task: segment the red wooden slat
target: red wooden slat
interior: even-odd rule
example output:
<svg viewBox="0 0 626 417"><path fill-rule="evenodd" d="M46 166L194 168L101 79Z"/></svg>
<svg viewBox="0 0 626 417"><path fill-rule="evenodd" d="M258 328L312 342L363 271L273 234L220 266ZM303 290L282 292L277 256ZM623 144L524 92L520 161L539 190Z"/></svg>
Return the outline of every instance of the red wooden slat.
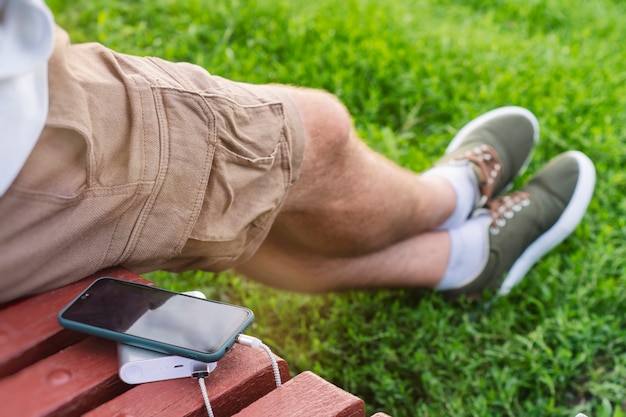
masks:
<svg viewBox="0 0 626 417"><path fill-rule="evenodd" d="M92 408L94 403L99 404L112 398L129 388L117 375L118 365L115 342L97 338L88 338L79 343L46 358L0 381L0 402L3 415L24 417L37 416L77 416Z"/></svg>
<svg viewBox="0 0 626 417"><path fill-rule="evenodd" d="M232 417L257 417L261 416L284 417L365 417L364 402L357 397L337 387L311 372L305 372L298 375L279 388L263 397Z"/></svg>
<svg viewBox="0 0 626 417"><path fill-rule="evenodd" d="M101 276L106 275L137 282L150 283L138 275L121 268L113 268L101 272L74 284L34 296L3 307L0 311L0 378L9 375L78 341L84 339L84 335L62 329L57 322L57 316L58 312L96 278Z"/></svg>

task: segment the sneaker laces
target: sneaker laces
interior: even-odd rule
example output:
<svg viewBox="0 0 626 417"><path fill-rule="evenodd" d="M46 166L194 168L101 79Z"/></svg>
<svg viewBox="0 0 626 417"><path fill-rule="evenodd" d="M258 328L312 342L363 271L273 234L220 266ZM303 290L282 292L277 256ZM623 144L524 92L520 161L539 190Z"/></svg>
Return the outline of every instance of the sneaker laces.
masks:
<svg viewBox="0 0 626 417"><path fill-rule="evenodd" d="M485 206L491 211L492 221L488 231L494 235L499 234L501 229L506 226L507 222L512 219L515 215L523 210L523 208L530 205L530 194L526 192L518 191L502 197L498 197L488 201Z"/></svg>
<svg viewBox="0 0 626 417"><path fill-rule="evenodd" d="M492 195L498 180L502 172L502 163L496 151L490 146L484 144L468 150L454 157L454 161L468 161L474 164L474 170L478 178L478 188L481 195L476 207L483 207Z"/></svg>

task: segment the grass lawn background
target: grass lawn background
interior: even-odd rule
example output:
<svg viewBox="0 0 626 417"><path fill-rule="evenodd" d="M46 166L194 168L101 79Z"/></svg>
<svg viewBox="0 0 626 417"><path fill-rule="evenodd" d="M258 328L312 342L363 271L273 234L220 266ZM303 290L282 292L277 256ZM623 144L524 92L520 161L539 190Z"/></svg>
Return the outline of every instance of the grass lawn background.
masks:
<svg viewBox="0 0 626 417"><path fill-rule="evenodd" d="M365 400L370 414L380 409L394 416L572 416L581 411L592 417L620 417L626 408L625 252L623 242L626 232L625 172L626 94L626 3L620 1L544 0L380 0L376 1L282 0L175 0L49 0L58 23L69 32L74 42L97 41L122 52L196 63L223 77L255 83L277 82L323 88L336 94L352 111L357 130L370 146L408 168L421 171L439 157L456 131L478 114L503 105L521 105L535 112L541 124L541 138L532 163L518 186L556 154L573 148L585 152L597 165L596 193L584 221L570 238L543 259L517 288L486 310L476 305L445 303L438 294L412 290L363 292L309 296L273 290L227 272L220 274L191 272L179 275L157 272L147 276L159 284L176 290L201 289L211 298L243 304L253 309L258 319L249 333L260 337L288 362L294 373L309 369Z"/></svg>

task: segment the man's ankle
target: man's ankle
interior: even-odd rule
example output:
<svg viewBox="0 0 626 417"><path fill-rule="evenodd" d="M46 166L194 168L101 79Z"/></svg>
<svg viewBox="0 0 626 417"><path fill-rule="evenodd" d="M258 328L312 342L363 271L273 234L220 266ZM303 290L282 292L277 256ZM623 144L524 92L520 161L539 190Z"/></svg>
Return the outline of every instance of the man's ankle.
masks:
<svg viewBox="0 0 626 417"><path fill-rule="evenodd" d="M456 204L452 213L437 229L449 229L461 226L466 222L470 214L475 208L478 198L479 192L474 173L469 162L466 163L460 162L459 163L436 166L423 173L423 176L428 177L436 176L445 180L450 184L454 191L456 196Z"/></svg>

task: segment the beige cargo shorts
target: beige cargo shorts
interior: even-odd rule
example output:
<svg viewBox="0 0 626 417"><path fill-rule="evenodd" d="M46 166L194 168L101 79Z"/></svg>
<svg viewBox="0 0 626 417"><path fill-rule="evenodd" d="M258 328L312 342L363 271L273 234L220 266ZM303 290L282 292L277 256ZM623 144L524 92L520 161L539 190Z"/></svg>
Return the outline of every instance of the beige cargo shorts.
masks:
<svg viewBox="0 0 626 417"><path fill-rule="evenodd" d="M50 110L44 131L20 175L0 201L0 302L70 283L108 266L122 265L137 272L165 269L174 271L196 269L215 271L231 268L249 257L259 248L299 171L304 151L304 132L297 110L289 98L276 88L238 83L213 76L195 65L122 55L95 43L71 45L66 32L57 28L55 49L49 65Z"/></svg>

